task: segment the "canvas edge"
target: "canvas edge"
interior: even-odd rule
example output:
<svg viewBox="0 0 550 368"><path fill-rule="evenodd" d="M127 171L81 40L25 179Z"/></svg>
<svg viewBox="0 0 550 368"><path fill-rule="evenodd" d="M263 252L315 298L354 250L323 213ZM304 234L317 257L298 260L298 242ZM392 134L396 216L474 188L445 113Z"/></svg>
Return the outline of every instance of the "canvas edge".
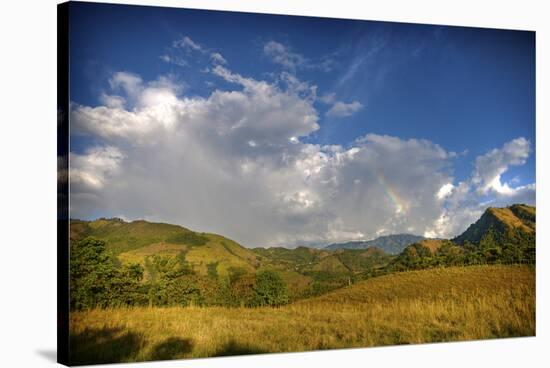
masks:
<svg viewBox="0 0 550 368"><path fill-rule="evenodd" d="M57 163L58 167L57 180L57 362L66 365L70 365L69 340L69 202L68 164L69 158L69 40L69 3L62 3L57 5Z"/></svg>

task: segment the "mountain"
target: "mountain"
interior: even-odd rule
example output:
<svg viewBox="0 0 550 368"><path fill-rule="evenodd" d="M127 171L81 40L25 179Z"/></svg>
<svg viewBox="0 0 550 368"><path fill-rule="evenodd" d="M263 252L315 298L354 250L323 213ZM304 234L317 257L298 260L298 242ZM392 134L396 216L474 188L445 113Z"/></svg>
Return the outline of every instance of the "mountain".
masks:
<svg viewBox="0 0 550 368"><path fill-rule="evenodd" d="M408 234L384 236L370 241L333 244L324 249L300 247L294 249L282 248L245 248L236 242L221 235L198 232L176 225L139 220L129 222L118 219L100 219L93 221L70 220L70 239L73 244L89 236L104 241L106 250L121 267L136 263L143 266L145 283L155 282L155 274L176 264L188 269L194 276L206 283L216 280L225 285L231 280L243 279L245 283L260 271L269 270L278 272L288 286L289 292L293 300L322 294L360 280L393 272L444 266L502 263L511 264L524 263L535 264L536 211L534 207L519 204L503 208L488 208L481 217L462 234L451 240L441 239L430 239Z"/></svg>
<svg viewBox="0 0 550 368"><path fill-rule="evenodd" d="M140 220L128 222L115 218L113 219L100 219L93 221L71 220L70 227L70 238L72 242L88 237L92 237L106 242L107 249L123 263L139 263L144 265L147 257L157 255L165 257L173 257L182 255L195 271L200 274L205 274L214 269L217 274L227 276L231 268L238 268L246 272L254 272L259 265L258 257L251 251L232 240L216 234L194 232L181 226L162 223L157 223Z"/></svg>
<svg viewBox="0 0 550 368"><path fill-rule="evenodd" d="M426 268L438 266L503 263L525 263L534 264L536 260L535 254L536 226L536 211L535 207L522 204L517 204L502 208L489 207L476 222L469 226L465 232L451 240L439 239L427 239L409 245L396 257L389 264L387 270L391 272L401 270Z"/></svg>
<svg viewBox="0 0 550 368"><path fill-rule="evenodd" d="M389 254L398 254L410 244L426 239L421 236L410 234L395 234L393 235L382 236L372 240L366 241L355 241L343 243L337 243L326 246L325 249L365 249L375 247L380 249Z"/></svg>
<svg viewBox="0 0 550 368"><path fill-rule="evenodd" d="M347 273L356 273L372 267L386 264L391 257L383 251L377 248L373 247L366 249L356 249L352 250L348 249L327 250L304 247L300 247L293 249L281 247L274 247L270 248L257 248L251 249L267 264L275 268L282 270L294 270L306 274L312 272Z"/></svg>
<svg viewBox="0 0 550 368"><path fill-rule="evenodd" d="M515 204L508 207L502 208L491 207L487 209L478 221L468 227L465 232L453 239L455 243L462 245L466 243L478 244L485 238L492 236L497 243L510 243L515 244L527 238L534 237L536 230L536 208L523 204Z"/></svg>
<svg viewBox="0 0 550 368"><path fill-rule="evenodd" d="M351 278L359 275L368 270L386 265L392 257L376 248L352 250L342 249L332 251L300 247L294 249L282 248L261 248L249 249L228 238L215 234L198 232L176 225L139 220L128 222L117 218L107 219L103 218L94 221L70 220L70 238L72 243L90 237L104 241L107 251L111 254L122 264L139 264L144 267L146 280L154 272L151 268L151 264L157 256L168 262L172 259L176 259L189 265L196 274L203 277L214 276L227 280L236 275L252 275L261 270L277 270L286 282L293 297L316 295L348 284Z"/></svg>

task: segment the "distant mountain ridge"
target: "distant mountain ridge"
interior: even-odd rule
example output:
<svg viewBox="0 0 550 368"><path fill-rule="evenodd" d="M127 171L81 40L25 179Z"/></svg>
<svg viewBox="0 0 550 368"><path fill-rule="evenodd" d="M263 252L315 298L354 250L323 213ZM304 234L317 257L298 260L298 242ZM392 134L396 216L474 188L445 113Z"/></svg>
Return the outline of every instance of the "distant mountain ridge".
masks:
<svg viewBox="0 0 550 368"><path fill-rule="evenodd" d="M224 285L242 280L233 286L238 289L254 278L256 273L266 270L277 271L288 287L289 293L294 300L322 294L367 278L379 276L394 272L437 267L502 263L507 264L536 264L536 207L518 204L503 208L488 208L480 218L460 235L453 239L428 239L421 236L409 234L399 234L384 236L368 241L333 244L321 249L302 247L291 249L282 247L262 248L245 248L233 240L217 234L198 232L176 225L139 220L128 222L117 218L109 219L102 218L92 221L70 220L70 236L71 246L77 246L82 240L85 245L88 237L104 243L106 253L121 267L142 267L144 280L154 283L158 274L178 265L197 280L211 286L212 282L220 282Z"/></svg>
<svg viewBox="0 0 550 368"><path fill-rule="evenodd" d="M393 234L391 235L383 236L367 241L354 241L342 243L336 243L328 245L324 249L334 250L335 249L365 249L375 247L380 249L389 254L397 254L403 251L409 245L420 241L426 239L425 237L411 234Z"/></svg>

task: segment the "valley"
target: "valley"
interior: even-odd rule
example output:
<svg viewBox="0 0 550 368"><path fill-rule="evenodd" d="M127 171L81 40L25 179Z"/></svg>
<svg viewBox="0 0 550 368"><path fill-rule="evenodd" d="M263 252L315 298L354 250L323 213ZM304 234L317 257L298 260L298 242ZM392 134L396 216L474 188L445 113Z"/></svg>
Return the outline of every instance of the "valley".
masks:
<svg viewBox="0 0 550 368"><path fill-rule="evenodd" d="M535 335L535 259L536 208L524 205L513 205L505 208L488 208L479 219L455 239L429 239L405 235L375 240L366 245L346 247L247 248L221 235L195 232L181 226L143 221L126 222L120 219L101 219L93 221L71 220L71 310L70 321L71 359L74 364L97 362L104 363L309 350L524 336ZM393 254L371 245L377 243L393 248L401 246L401 251Z"/></svg>

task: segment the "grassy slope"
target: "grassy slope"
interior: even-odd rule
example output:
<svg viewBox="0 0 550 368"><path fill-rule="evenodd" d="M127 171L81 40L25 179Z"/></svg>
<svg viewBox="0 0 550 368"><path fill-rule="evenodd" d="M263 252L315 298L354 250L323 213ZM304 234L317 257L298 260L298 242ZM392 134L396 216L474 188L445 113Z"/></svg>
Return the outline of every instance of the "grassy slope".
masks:
<svg viewBox="0 0 550 368"><path fill-rule="evenodd" d="M193 267L197 271L202 274L207 274L207 265L210 263L217 263L217 270L219 275L224 276L228 275L228 270L232 267L237 267L249 272L254 272L258 264L256 255L247 249L228 239L218 235L210 234L206 234L209 241L206 245L191 248L186 254L186 259Z"/></svg>
<svg viewBox="0 0 550 368"><path fill-rule="evenodd" d="M357 273L378 265L383 265L389 262L391 256L376 248L361 249L353 250L349 249L323 250L301 247L294 249L276 247L272 248L255 248L251 251L260 256L263 264L279 270L292 270L302 272L314 271L323 272L353 272Z"/></svg>
<svg viewBox="0 0 550 368"><path fill-rule="evenodd" d="M375 248L353 250L343 249L329 251L302 247L292 249L275 247L273 248L256 248L251 250L259 257L260 269L273 269L278 271L286 282L293 297L298 298L311 295L311 286L316 282L324 288L322 292L347 284L348 276L352 274L358 274L372 268L379 267L387 264L392 257Z"/></svg>
<svg viewBox="0 0 550 368"><path fill-rule="evenodd" d="M125 222L117 219L102 219L93 221L71 221L71 239L75 241L90 236L106 241L107 247L122 263L139 263L144 265L146 257L156 255L172 258L181 252L185 252L185 258L196 272L206 276L209 264L216 264L216 270L221 277L227 277L231 268L237 268L250 273L263 269L275 269L281 273L294 297L299 297L310 291L313 278L303 273L310 271L337 273L361 272L370 267L387 263L389 257L378 249L326 251L301 247L296 249L276 248L262 249L248 249L229 239L219 235L206 233L197 233L185 228L175 225L142 221ZM186 242L186 238L195 239L195 237L203 238L204 244L196 244ZM327 281L332 288L339 285ZM187 236L177 242L178 236Z"/></svg>
<svg viewBox="0 0 550 368"><path fill-rule="evenodd" d="M102 219L94 221L71 221L71 239L76 240L90 236L106 241L107 248L124 263L130 262L144 264L146 257L156 254L163 256L175 256L182 251L186 251L186 259L196 271L202 274L207 274L207 264L216 263L219 275L226 276L230 267L237 267L252 273L258 265L257 257L254 253L231 240L215 234L197 233L177 225L139 221L127 222L110 219ZM204 244L193 242L198 239L203 239Z"/></svg>
<svg viewBox="0 0 550 368"><path fill-rule="evenodd" d="M85 237L90 236L106 241L107 247L110 251L117 255L124 252L133 250L153 244L164 242L173 237L180 234L197 234L187 229L176 225L141 221L125 222L120 220L110 219L101 219L93 221L87 221L71 220L70 235L72 241L76 241Z"/></svg>
<svg viewBox="0 0 550 368"><path fill-rule="evenodd" d="M465 232L453 239L457 244L462 244L467 241L472 243L477 244L490 228L506 238L508 232L513 231L518 231L527 234L534 234L536 230L536 207L520 204L516 204L511 206L503 208L497 208L491 207L487 209L478 221L468 227Z"/></svg>
<svg viewBox="0 0 550 368"><path fill-rule="evenodd" d="M129 361L199 357L239 354L312 350L334 348L465 340L517 336L530 336L535 334L535 273L533 268L522 266L473 266L471 267L436 269L398 273L368 280L319 297L301 301L281 308L231 309L218 307L202 308L144 308L72 312L71 317L71 337L74 363Z"/></svg>

